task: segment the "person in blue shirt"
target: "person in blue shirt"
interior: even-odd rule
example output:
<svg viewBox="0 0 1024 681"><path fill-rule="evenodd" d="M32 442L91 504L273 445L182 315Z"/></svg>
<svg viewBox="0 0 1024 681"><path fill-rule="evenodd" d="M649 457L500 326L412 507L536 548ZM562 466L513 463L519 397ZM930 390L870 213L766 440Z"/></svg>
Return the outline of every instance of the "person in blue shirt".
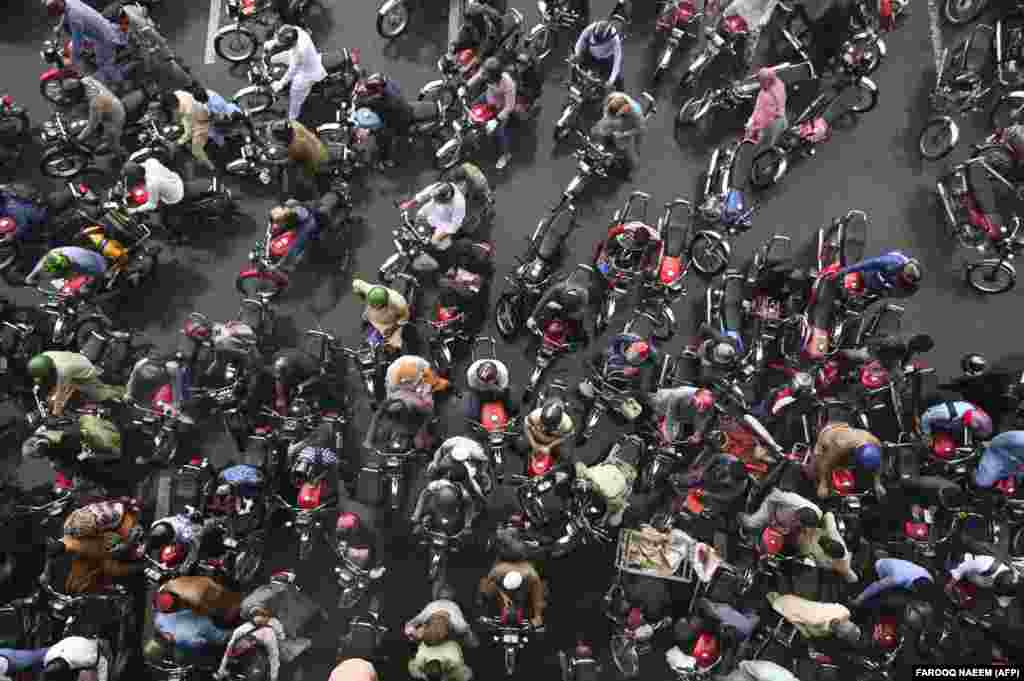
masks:
<svg viewBox="0 0 1024 681"><path fill-rule="evenodd" d="M98 252L78 247L59 247L51 250L37 263L35 267L25 278L26 285L33 285L42 271L55 278L65 278L77 275L86 275L98 279L104 276L109 268L106 258Z"/></svg>
<svg viewBox="0 0 1024 681"><path fill-rule="evenodd" d="M45 657L50 648L18 649L0 648L0 679L9 679L28 672L33 678L43 669Z"/></svg>
<svg viewBox="0 0 1024 681"><path fill-rule="evenodd" d="M964 401L947 401L932 406L923 413L920 420L920 430L925 437L930 437L937 432L943 432L958 435L964 427L969 429L976 440L983 440L989 438L993 432L992 420L986 412L972 403Z"/></svg>
<svg viewBox="0 0 1024 681"><path fill-rule="evenodd" d="M270 222L278 227L281 232L296 229L296 238L288 252L277 266L286 273L292 271L299 262L310 239L316 237L319 233L334 217L342 201L340 195L334 191L330 191L323 195L311 210L292 198L282 206L277 206L270 210Z"/></svg>
<svg viewBox="0 0 1024 681"><path fill-rule="evenodd" d="M0 186L0 219L8 218L14 221L15 227L15 239L22 239L28 236L35 230L45 224L49 216L49 212L46 204L36 190L26 185L13 185L5 184Z"/></svg>
<svg viewBox="0 0 1024 681"><path fill-rule="evenodd" d="M54 31L59 32L62 28L67 30L71 37L71 63L81 71L81 53L84 41L88 40L93 43L97 68L95 76L108 83L121 82L124 78L121 67L116 62L117 50L126 44L126 35L96 10L81 0L47 0L46 7L51 17L62 17L62 21Z"/></svg>
<svg viewBox="0 0 1024 681"><path fill-rule="evenodd" d="M601 20L590 25L581 32L574 49L574 58L583 68L598 71L605 76L608 89L624 90L622 74L623 48L621 36L613 21Z"/></svg>
<svg viewBox="0 0 1024 681"><path fill-rule="evenodd" d="M898 588L912 591L919 595L927 593L934 585L933 577L928 570L912 562L900 559L885 558L876 561L875 569L878 579L869 585L860 595L853 599L851 605L855 608L860 608L870 604L879 595L889 590Z"/></svg>
<svg viewBox="0 0 1024 681"><path fill-rule="evenodd" d="M1002 433L991 440L983 452L974 473L973 480L976 486L983 489L993 487L998 481L1008 477L1014 475L1018 481L1024 479L1024 430L1014 430Z"/></svg>
<svg viewBox="0 0 1024 681"><path fill-rule="evenodd" d="M922 277L922 269L920 263L898 251L892 251L874 258L869 258L839 271L838 276L840 280L848 274L858 273L862 274L865 287L872 293L902 297L906 297L916 292Z"/></svg>

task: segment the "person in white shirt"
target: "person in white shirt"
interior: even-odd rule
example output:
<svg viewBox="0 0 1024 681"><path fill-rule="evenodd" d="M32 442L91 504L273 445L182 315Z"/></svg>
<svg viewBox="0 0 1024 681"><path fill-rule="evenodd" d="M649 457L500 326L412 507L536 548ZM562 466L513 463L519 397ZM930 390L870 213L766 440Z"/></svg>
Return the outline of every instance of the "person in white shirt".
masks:
<svg viewBox="0 0 1024 681"><path fill-rule="evenodd" d="M420 205L416 220L426 221L433 230L431 241L438 250L447 250L452 244L452 237L458 233L466 217L466 199L463 193L453 182L439 182L426 187L414 197L413 202Z"/></svg>
<svg viewBox="0 0 1024 681"><path fill-rule="evenodd" d="M138 196L134 193L144 186L145 195L139 197L145 200L127 209L129 213L152 212L163 206L177 204L183 200L185 192L184 182L179 174L168 168L155 158L151 158L139 163L129 161L123 166L122 173L124 177L126 189L132 196Z"/></svg>
<svg viewBox="0 0 1024 681"><path fill-rule="evenodd" d="M947 585L947 590L951 588L953 583L965 579L979 587L988 589L994 588L1001 593L1009 593L1014 591L1019 580L1015 571L1003 561L995 556L966 553L963 559L957 566L950 570L951 580Z"/></svg>
<svg viewBox="0 0 1024 681"><path fill-rule="evenodd" d="M272 84L274 91L279 93L289 83L291 83L289 94L289 120L298 120L304 103L314 85L325 78L327 74L322 62L322 57L307 32L295 26L285 24L278 29L269 49L271 53L282 51L271 59L276 63L288 63L288 69L282 78Z"/></svg>

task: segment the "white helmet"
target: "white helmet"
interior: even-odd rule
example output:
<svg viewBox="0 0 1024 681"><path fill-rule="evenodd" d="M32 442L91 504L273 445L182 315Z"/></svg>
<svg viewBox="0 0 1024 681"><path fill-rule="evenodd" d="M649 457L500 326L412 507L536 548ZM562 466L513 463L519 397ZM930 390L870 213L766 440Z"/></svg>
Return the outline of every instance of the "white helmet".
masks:
<svg viewBox="0 0 1024 681"><path fill-rule="evenodd" d="M57 660L62 660L67 663L68 667L73 670L78 670L95 668L99 662L100 653L98 644L96 640L79 636L73 636L62 639L48 650L44 659L44 667Z"/></svg>
<svg viewBox="0 0 1024 681"><path fill-rule="evenodd" d="M502 587L507 591L514 591L521 587L524 580L522 574L517 571L509 571L504 577L502 581Z"/></svg>
<svg viewBox="0 0 1024 681"><path fill-rule="evenodd" d="M455 436L447 439L440 448L454 460L461 463L473 459L480 459L484 454L481 445L474 440L463 436Z"/></svg>

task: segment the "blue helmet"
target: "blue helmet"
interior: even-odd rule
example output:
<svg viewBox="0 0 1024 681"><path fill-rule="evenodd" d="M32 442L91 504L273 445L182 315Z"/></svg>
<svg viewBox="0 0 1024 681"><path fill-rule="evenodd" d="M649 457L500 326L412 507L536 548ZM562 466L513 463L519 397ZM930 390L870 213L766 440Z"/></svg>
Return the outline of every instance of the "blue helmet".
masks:
<svg viewBox="0 0 1024 681"><path fill-rule="evenodd" d="M379 115L369 108L362 107L357 109L351 113L349 118L350 122L360 128L371 130L379 130L385 126Z"/></svg>
<svg viewBox="0 0 1024 681"><path fill-rule="evenodd" d="M881 464L882 452L880 446L870 443L857 447L854 453L858 465L868 470L873 471L878 469Z"/></svg>

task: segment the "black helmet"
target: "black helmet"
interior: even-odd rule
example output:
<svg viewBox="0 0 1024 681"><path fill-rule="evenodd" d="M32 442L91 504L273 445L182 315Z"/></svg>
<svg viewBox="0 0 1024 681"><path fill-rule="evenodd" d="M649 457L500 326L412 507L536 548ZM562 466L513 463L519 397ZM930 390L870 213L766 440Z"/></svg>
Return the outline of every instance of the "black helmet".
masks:
<svg viewBox="0 0 1024 681"><path fill-rule="evenodd" d="M433 191L431 196L434 201L441 203L448 203L453 199L455 189L453 184L449 182L442 182Z"/></svg>
<svg viewBox="0 0 1024 681"><path fill-rule="evenodd" d="M916 631L921 631L926 628L934 613L932 605L924 601L915 600L906 606L904 614L904 624L910 629Z"/></svg>
<svg viewBox="0 0 1024 681"><path fill-rule="evenodd" d="M591 37L594 44L601 44L613 39L618 36L618 31L613 22L607 20L603 20L596 23Z"/></svg>
<svg viewBox="0 0 1024 681"><path fill-rule="evenodd" d="M488 384L496 382L498 377L498 371L496 363L492 361L484 361L478 368L476 373L477 379L483 383Z"/></svg>
<svg viewBox="0 0 1024 681"><path fill-rule="evenodd" d="M167 522L157 522L150 530L146 542L146 551L165 546L176 541L176 533L172 525Z"/></svg>
<svg viewBox="0 0 1024 681"><path fill-rule="evenodd" d="M542 408L541 415L541 424L545 431L550 432L554 432L558 431L562 422L565 412L564 403L559 399L555 398L546 402Z"/></svg>
<svg viewBox="0 0 1024 681"><path fill-rule="evenodd" d="M813 390L814 386L814 378L808 373L800 371L793 375L790 382L790 388L795 396L807 394Z"/></svg>
<svg viewBox="0 0 1024 681"><path fill-rule="evenodd" d="M71 78L63 80L61 87L63 96L71 103L80 102L85 96L85 87L81 80L76 78Z"/></svg>
<svg viewBox="0 0 1024 681"><path fill-rule="evenodd" d="M159 104L160 108L169 113L177 111L179 104L178 96L172 91L166 91L161 95Z"/></svg>
<svg viewBox="0 0 1024 681"><path fill-rule="evenodd" d="M964 374L971 376L977 376L984 373L987 369L987 361L982 355L975 353L964 355L961 361L961 368Z"/></svg>
<svg viewBox="0 0 1024 681"><path fill-rule="evenodd" d="M715 343L710 349L709 353L709 359L711 363L719 367L731 367L735 362L737 358L737 352L735 347L732 343L724 342Z"/></svg>
<svg viewBox="0 0 1024 681"><path fill-rule="evenodd" d="M1009 596L1016 595L1017 589L1017 577L1015 571L1011 569L1009 570L1004 570L995 576L993 583L994 591L996 594Z"/></svg>
<svg viewBox="0 0 1024 681"><path fill-rule="evenodd" d="M285 49L289 49L297 43L299 34L297 29L294 25L284 24L276 31L274 39L278 46Z"/></svg>
<svg viewBox="0 0 1024 681"><path fill-rule="evenodd" d="M145 167L138 163L133 161L127 161L122 168L122 174L126 182L130 187L145 181L146 175Z"/></svg>
<svg viewBox="0 0 1024 681"><path fill-rule="evenodd" d="M456 590L449 583L444 583L438 590L436 596L437 600L446 600L455 601L457 596Z"/></svg>
<svg viewBox="0 0 1024 681"><path fill-rule="evenodd" d="M487 58L484 62L482 66L484 77L485 80L490 83L494 83L500 80L503 70L501 62L497 57L492 56Z"/></svg>
<svg viewBox="0 0 1024 681"><path fill-rule="evenodd" d="M43 670L43 674L41 678L45 681L70 681L74 676L75 672L71 668L70 664L63 658L57 658L48 662Z"/></svg>
<svg viewBox="0 0 1024 681"><path fill-rule="evenodd" d="M434 494L434 502L438 509L448 514L453 514L458 511L461 499L455 484L441 484L436 490Z"/></svg>
<svg viewBox="0 0 1024 681"><path fill-rule="evenodd" d="M294 129L290 120L282 119L271 123L269 129L270 134L273 139L283 144L290 145L294 138Z"/></svg>

